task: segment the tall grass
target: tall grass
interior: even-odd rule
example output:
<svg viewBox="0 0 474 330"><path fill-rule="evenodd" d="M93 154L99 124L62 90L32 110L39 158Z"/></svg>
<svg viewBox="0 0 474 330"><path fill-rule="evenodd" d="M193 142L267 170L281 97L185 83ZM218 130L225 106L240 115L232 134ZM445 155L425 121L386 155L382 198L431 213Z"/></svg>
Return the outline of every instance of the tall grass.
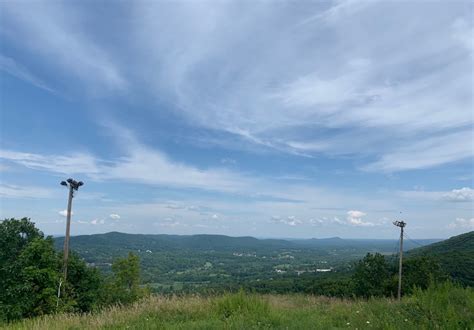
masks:
<svg viewBox="0 0 474 330"><path fill-rule="evenodd" d="M112 329L330 329L365 329L369 328L384 329L474 329L474 291L470 288L462 288L446 282L423 291L417 289L412 296L403 298L401 303L391 299L345 300L307 295L261 295L247 294L242 291L235 294L227 294L215 297L203 297L197 296L171 297L153 296L131 306L116 306L94 314L83 315L61 314L26 320L3 326L12 329L95 329L101 328Z"/></svg>

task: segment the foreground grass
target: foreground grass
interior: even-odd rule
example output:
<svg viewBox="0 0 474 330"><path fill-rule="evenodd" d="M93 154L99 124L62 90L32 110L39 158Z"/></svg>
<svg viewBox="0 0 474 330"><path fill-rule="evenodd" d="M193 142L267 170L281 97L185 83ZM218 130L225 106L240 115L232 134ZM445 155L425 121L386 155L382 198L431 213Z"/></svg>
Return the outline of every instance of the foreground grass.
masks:
<svg viewBox="0 0 474 330"><path fill-rule="evenodd" d="M114 307L95 314L85 315L61 314L26 320L11 324L3 327L14 329L150 329L313 329L353 328L401 329L474 329L474 290L461 288L448 283L423 291L417 291L413 296L404 298L400 303L389 299L353 300L342 300L304 295L251 295L243 293L225 295L218 297L204 297L192 296L167 298L155 295L129 307Z"/></svg>

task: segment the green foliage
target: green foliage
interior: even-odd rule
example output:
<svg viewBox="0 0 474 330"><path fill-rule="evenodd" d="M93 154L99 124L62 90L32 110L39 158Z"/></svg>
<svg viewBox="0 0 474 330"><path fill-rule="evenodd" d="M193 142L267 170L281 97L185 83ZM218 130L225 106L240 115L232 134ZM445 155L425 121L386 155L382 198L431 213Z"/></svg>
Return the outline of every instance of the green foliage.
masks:
<svg viewBox="0 0 474 330"><path fill-rule="evenodd" d="M138 256L130 252L126 258L119 258L112 264L113 276L109 278L104 289L103 298L105 304L129 304L141 298L147 294L147 289L140 287L140 261Z"/></svg>
<svg viewBox="0 0 474 330"><path fill-rule="evenodd" d="M100 275L98 270L86 266L85 262L73 253L70 256L68 264L68 281L63 287L64 294L57 308L57 291L61 275L62 255L55 251L52 237L43 238L44 236L27 217L20 220L10 219L0 222L0 320L11 320L42 315L60 311L81 312L87 312L92 310L98 305L99 299Z"/></svg>
<svg viewBox="0 0 474 330"><path fill-rule="evenodd" d="M451 239L443 241L409 251L407 255L409 258L413 257L428 256L434 258L440 265L444 272L448 273L451 278L452 279L464 285L474 286L474 231L473 231L449 238Z"/></svg>
<svg viewBox="0 0 474 330"><path fill-rule="evenodd" d="M51 264L50 255L47 251L48 247L52 248L52 240L44 241L43 235L28 218L18 220L11 218L0 222L0 319L6 320L19 318L29 315L31 308L36 307L34 303L36 299L42 300L48 303L46 307L35 311L40 314L45 310L49 310L49 288L51 281L54 281L54 276L50 273L48 268ZM36 290L41 297L31 297L31 290Z"/></svg>
<svg viewBox="0 0 474 330"><path fill-rule="evenodd" d="M55 311L56 305L56 292L59 279L59 274L57 270L58 262L57 256L53 246L53 242L51 238L41 239L43 238L36 238L23 248L17 261L19 266L19 272L16 276L17 280L17 285L21 287L16 298L16 303L20 305L22 310L22 317L29 317L51 313Z"/></svg>
<svg viewBox="0 0 474 330"><path fill-rule="evenodd" d="M378 253L374 254L368 253L363 259L356 263L355 271L352 277L354 288L354 292L357 296L368 297L380 297L386 295L389 284L390 275L389 266L384 256Z"/></svg>
<svg viewBox="0 0 474 330"><path fill-rule="evenodd" d="M62 302L64 306L63 309L73 312L90 312L99 308L101 304L101 294L104 280L100 272L97 268L87 266L84 260L81 259L77 253L73 252L69 254L68 263L68 280L63 289L66 295ZM59 254L60 260L62 260L62 254Z"/></svg>
<svg viewBox="0 0 474 330"><path fill-rule="evenodd" d="M421 256L407 259L403 261L402 290L403 294L411 294L415 288L426 289L432 283L436 283L441 282L447 279L447 275L443 272L439 263L434 258L426 256ZM398 282L398 277L396 279ZM393 292L395 292L394 288Z"/></svg>

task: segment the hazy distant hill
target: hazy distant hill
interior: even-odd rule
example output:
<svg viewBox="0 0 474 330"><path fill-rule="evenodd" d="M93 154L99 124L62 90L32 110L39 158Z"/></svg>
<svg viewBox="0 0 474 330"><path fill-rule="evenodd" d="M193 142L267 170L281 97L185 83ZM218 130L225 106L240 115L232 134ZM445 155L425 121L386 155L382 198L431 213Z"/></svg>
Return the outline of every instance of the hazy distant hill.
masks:
<svg viewBox="0 0 474 330"><path fill-rule="evenodd" d="M474 231L472 231L467 233L452 237L446 240L408 251L408 257L426 255L431 256L437 259L445 270L455 279L465 284L474 286Z"/></svg>
<svg viewBox="0 0 474 330"><path fill-rule="evenodd" d="M233 237L222 235L177 235L155 234L129 234L116 232L104 233L106 234L83 235L71 237L71 249L76 247L82 250L88 247L111 249L122 249L135 251L140 250L170 251L187 249L198 250L220 250L222 251L239 249L244 250L267 249L301 248L362 247L366 247L371 250L392 251L396 246L396 240L370 239L344 239L337 237L318 239L259 239L252 237ZM440 240L434 239L419 240L420 244L430 244ZM63 237L57 237L55 240L57 248L61 248L63 243ZM410 242L406 242L405 248L407 250L416 246Z"/></svg>
<svg viewBox="0 0 474 330"><path fill-rule="evenodd" d="M274 249L295 247L294 243L285 240L273 239L258 239L251 237L232 237L221 235L172 235L158 234L154 235L140 234L130 234L114 232L103 234L73 236L71 239L71 249L77 247L83 249L87 247L98 247L130 250L134 251L141 250L168 251L188 249L195 250L233 250L238 249L251 250L257 248L270 248ZM55 239L57 247L61 247L63 243L63 236Z"/></svg>

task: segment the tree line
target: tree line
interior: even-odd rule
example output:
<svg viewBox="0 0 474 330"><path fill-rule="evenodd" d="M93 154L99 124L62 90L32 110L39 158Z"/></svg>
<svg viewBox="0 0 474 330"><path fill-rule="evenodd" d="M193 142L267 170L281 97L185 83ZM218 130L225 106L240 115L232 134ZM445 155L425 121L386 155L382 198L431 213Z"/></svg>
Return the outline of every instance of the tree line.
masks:
<svg viewBox="0 0 474 330"><path fill-rule="evenodd" d="M61 312L90 312L112 304L127 304L137 300L147 294L147 289L140 286L140 268L138 256L131 253L125 258L119 258L112 265L112 274L107 276L102 275L95 267L89 267L75 252L70 255L68 263L68 277L66 283L61 283L62 294L58 300L58 290L62 276L63 254L55 250L52 237L47 237L27 218L20 219L4 219L0 224L0 320L7 321L23 318Z"/></svg>

